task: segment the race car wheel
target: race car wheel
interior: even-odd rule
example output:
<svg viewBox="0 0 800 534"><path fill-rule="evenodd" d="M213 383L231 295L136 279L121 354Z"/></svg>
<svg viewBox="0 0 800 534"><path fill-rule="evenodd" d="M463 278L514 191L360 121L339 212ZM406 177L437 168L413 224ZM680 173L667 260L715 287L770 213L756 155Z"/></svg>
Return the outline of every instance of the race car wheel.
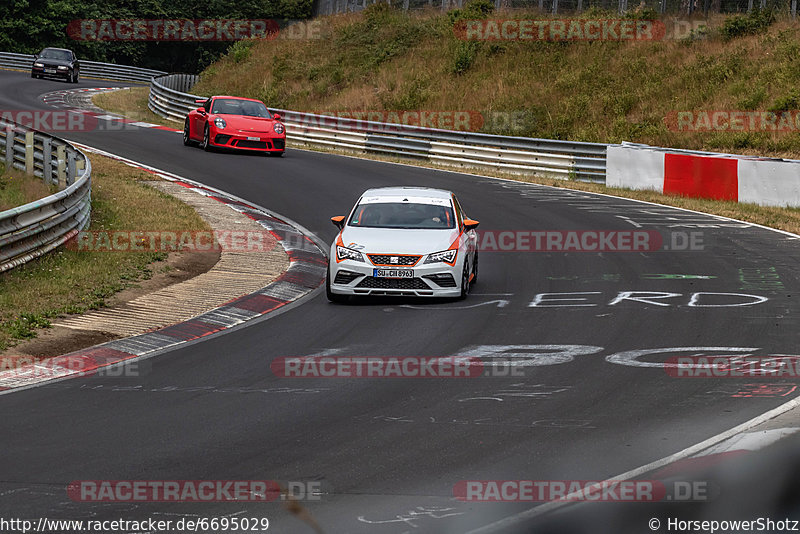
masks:
<svg viewBox="0 0 800 534"><path fill-rule="evenodd" d="M209 153L212 149L209 139L209 129L207 124L204 129L204 133L202 145L203 150Z"/></svg>
<svg viewBox="0 0 800 534"><path fill-rule="evenodd" d="M465 261L462 274L461 287L460 299L466 299L469 293L470 289L470 285L468 263Z"/></svg>
<svg viewBox="0 0 800 534"><path fill-rule="evenodd" d="M185 146L189 146L193 143L190 137L190 128L189 121L190 120L186 119L185 122L183 134L183 143Z"/></svg>
<svg viewBox="0 0 800 534"><path fill-rule="evenodd" d="M478 271L479 261L478 252L476 249L473 262L472 277L472 284L476 284L478 277Z"/></svg>
<svg viewBox="0 0 800 534"><path fill-rule="evenodd" d="M330 270L328 269L326 276L326 294L327 298L330 302L337 303L344 303L347 299L347 295L342 295L336 294L331 291L330 284Z"/></svg>

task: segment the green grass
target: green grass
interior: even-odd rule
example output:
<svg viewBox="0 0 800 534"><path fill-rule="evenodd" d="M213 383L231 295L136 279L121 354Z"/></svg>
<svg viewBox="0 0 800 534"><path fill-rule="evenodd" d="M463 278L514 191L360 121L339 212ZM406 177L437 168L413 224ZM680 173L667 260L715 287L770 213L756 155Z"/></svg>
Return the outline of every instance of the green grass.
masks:
<svg viewBox="0 0 800 534"><path fill-rule="evenodd" d="M34 176L30 176L16 170L7 172L4 166L0 164L0 211L2 211L21 206L30 202L49 196L57 191L57 187L45 184L41 179Z"/></svg>
<svg viewBox="0 0 800 534"><path fill-rule="evenodd" d="M682 38L639 42L466 42L457 38L453 26L460 20L509 17L541 19L549 15L522 11L487 14L491 3L483 0L446 14L436 10L406 13L377 3L361 13L323 18L323 39L299 41L282 39L233 45L228 55L207 69L193 92L206 95L231 94L263 99L269 106L299 110L328 111L382 110L417 110L478 111L487 118L483 131L527 136L611 143L629 141L673 147L800 157L800 132L678 132L669 130L665 119L671 112L689 110L779 110L800 108L800 24L765 12L703 20ZM493 112L506 112L525 119L497 129L491 119ZM595 9L582 17L614 18L618 16ZM670 18L664 20L669 32L673 25ZM653 17L652 12L630 16Z"/></svg>
<svg viewBox="0 0 800 534"><path fill-rule="evenodd" d="M230 94L262 98L271 106L299 110L397 110L401 109L507 111L514 122L486 120L486 132L602 142L633 141L666 146L800 157L800 134L731 133L693 134L670 132L663 121L670 111L701 109L783 110L800 108L800 26L787 20L762 25L758 30L737 36L721 33L726 17L706 21L681 40L629 43L606 43L491 42L472 45L454 38L453 23L486 16L486 1L477 6L449 12L402 13L379 3L362 13L324 18L324 40L258 42L247 46L246 54L237 49L205 71L202 82L192 90L199 95ZM475 169L476 173L567 188L611 194L717 214L800 234L800 209L777 208L610 188L571 179L561 180ZM617 18L593 7L581 16L587 18ZM511 17L542 19L542 15L515 11ZM391 157L357 154L368 159L408 162ZM642 12L631 15L650 20L655 14ZM439 167L433 163L416 162L420 166Z"/></svg>
<svg viewBox="0 0 800 534"><path fill-rule="evenodd" d="M149 87L130 87L105 93L101 93L93 97L93 103L99 107L111 112L124 115L134 120L146 122L174 128L182 126L178 123L165 119L153 113L148 107Z"/></svg>
<svg viewBox="0 0 800 534"><path fill-rule="evenodd" d="M38 259L0 275L0 351L20 341L36 337L36 329L49 327L52 319L61 315L80 313L105 306L107 299L116 293L152 276L155 269L161 268L155 262L167 258L163 252L87 252L62 248ZM90 230L209 230L208 226L193 209L174 198L146 185L141 181L154 179L151 175L106 158L92 155L92 216Z"/></svg>

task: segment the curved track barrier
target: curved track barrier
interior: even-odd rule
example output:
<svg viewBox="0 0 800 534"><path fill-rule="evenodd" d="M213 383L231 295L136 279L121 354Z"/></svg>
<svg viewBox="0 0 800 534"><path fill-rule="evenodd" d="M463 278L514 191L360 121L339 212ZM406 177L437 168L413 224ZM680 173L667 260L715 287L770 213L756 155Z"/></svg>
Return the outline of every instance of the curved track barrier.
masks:
<svg viewBox="0 0 800 534"><path fill-rule="evenodd" d="M461 168L476 167L519 173L534 173L590 181L605 182L606 145L602 144L494 135L352 119L271 108L271 111L280 113L287 128L287 137L294 142L336 149L354 150L398 157L420 159ZM199 78L194 75L172 74L155 78L151 81L149 107L154 113L169 119L182 121L189 111L197 107L195 100L202 97L187 93Z"/></svg>
<svg viewBox="0 0 800 534"><path fill-rule="evenodd" d="M727 154L669 149L629 143L609 146L607 185L632 189L647 189L669 194L758 204L763 206L800 207L800 161Z"/></svg>
<svg viewBox="0 0 800 534"><path fill-rule="evenodd" d="M148 103L150 110L162 117L173 120L182 122L189 111L198 107L195 100L200 97L187 93L199 79L198 75L182 74L170 74L154 78L151 82Z"/></svg>
<svg viewBox="0 0 800 534"><path fill-rule="evenodd" d="M0 126L0 150L7 169L14 168L41 178L47 183L57 185L61 188L60 192L19 207L0 212L0 272L4 272L53 250L73 237L89 224L91 205L91 163L85 155L66 141L7 121L1 121Z"/></svg>
<svg viewBox="0 0 800 534"><path fill-rule="evenodd" d="M138 82L148 82L154 77L166 74L165 72L151 69L82 60L80 60L80 75L117 81ZM0 52L0 68L30 71L34 59L34 55Z"/></svg>

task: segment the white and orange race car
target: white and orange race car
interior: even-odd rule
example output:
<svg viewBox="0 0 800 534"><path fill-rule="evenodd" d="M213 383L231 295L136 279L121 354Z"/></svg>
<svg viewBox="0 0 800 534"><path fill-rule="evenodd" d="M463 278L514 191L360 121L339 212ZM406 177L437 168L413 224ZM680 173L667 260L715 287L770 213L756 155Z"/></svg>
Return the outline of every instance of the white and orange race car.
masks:
<svg viewBox="0 0 800 534"><path fill-rule="evenodd" d="M326 284L328 299L335 302L344 301L348 296L373 295L450 297L465 298L478 275L477 227L479 223L466 217L455 195L450 191L419 187L391 187L366 190L348 216L337 216L330 219L340 230L331 248Z"/></svg>

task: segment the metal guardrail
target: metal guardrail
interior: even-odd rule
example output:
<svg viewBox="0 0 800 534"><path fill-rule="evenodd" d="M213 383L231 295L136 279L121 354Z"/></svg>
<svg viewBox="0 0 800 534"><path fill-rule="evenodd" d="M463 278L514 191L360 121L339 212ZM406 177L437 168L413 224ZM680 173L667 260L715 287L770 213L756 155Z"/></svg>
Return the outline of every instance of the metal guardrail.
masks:
<svg viewBox="0 0 800 534"><path fill-rule="evenodd" d="M201 97L187 93L197 82L200 76L188 74L171 74L154 78L151 82L148 103L149 109L162 117L182 122L189 111L198 107L194 100Z"/></svg>
<svg viewBox="0 0 800 534"><path fill-rule="evenodd" d="M91 163L85 155L66 141L22 126L8 121L0 121L0 149L6 169L14 168L41 178L47 183L60 186L61 191L44 198L19 207L0 212L0 272L4 272L44 254L63 244L87 227L90 221L91 197Z"/></svg>
<svg viewBox="0 0 800 534"><path fill-rule="evenodd" d="M117 81L140 82L149 82L153 77L166 75L164 71L92 61L80 60L80 75L83 76L107 79ZM0 68L30 71L34 59L34 55L0 52Z"/></svg>
<svg viewBox="0 0 800 534"><path fill-rule="evenodd" d="M478 167L518 173L532 173L599 182L605 182L606 156L607 145L603 144L494 135L479 133L446 130L333 117L309 113L271 108L271 111L280 113L287 128L287 138L297 143L388 155L404 158L415 158L461 168ZM150 85L149 107L153 112L165 118L182 121L188 112L197 107L195 99L203 97L187 93L199 78L194 75L174 74L154 78Z"/></svg>

